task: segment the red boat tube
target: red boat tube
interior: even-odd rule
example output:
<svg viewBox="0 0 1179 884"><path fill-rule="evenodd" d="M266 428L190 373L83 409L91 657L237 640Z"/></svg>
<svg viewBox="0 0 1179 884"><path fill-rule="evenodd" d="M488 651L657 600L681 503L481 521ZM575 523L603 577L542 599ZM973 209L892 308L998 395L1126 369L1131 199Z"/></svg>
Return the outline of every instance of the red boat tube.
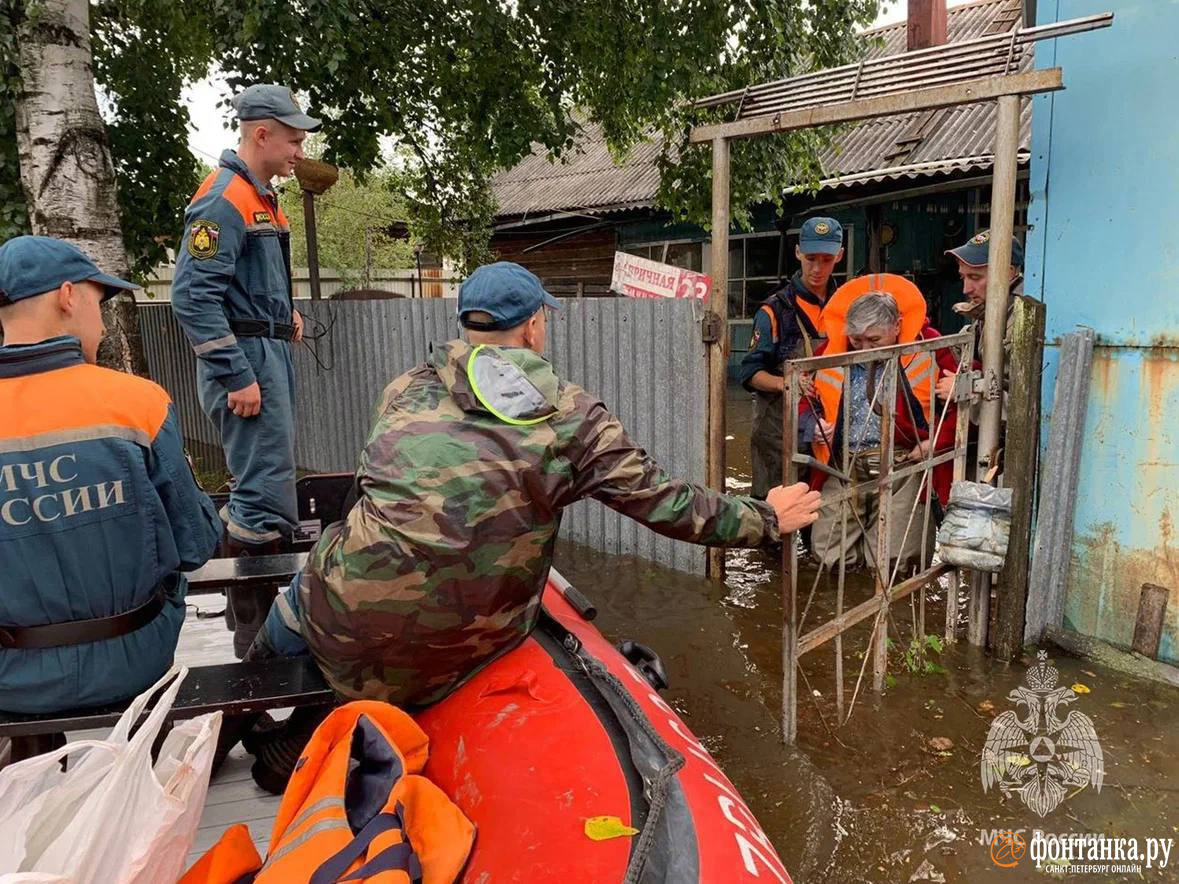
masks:
<svg viewBox="0 0 1179 884"><path fill-rule="evenodd" d="M580 614L593 609L553 571L545 591L539 625L523 644L487 666L448 698L417 717L432 741L427 775L450 795L477 827L475 847L463 879L472 882L702 882L775 881L787 884L791 879L756 819L707 751L651 684L660 680L656 666L639 662L648 679ZM594 841L586 834L586 820L595 817L615 817L638 832Z"/></svg>

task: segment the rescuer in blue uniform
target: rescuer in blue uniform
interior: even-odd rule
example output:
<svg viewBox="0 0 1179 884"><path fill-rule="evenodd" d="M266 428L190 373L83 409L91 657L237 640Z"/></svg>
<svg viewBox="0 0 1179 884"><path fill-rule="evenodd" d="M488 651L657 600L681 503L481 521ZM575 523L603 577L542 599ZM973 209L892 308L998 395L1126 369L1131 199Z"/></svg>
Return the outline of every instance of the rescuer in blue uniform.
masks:
<svg viewBox="0 0 1179 884"><path fill-rule="evenodd" d="M821 320L823 308L836 287L831 275L843 256L843 229L834 218L816 217L807 220L801 227L795 255L801 266L786 285L768 298L754 315L752 335L748 351L741 362L740 378L744 387L755 394L755 412L751 437L752 497L764 499L770 488L782 483L783 361L810 356L823 338Z"/></svg>
<svg viewBox="0 0 1179 884"><path fill-rule="evenodd" d="M215 549L222 529L213 502L200 490L184 455L177 416L166 392L148 380L94 365L104 328L99 303L133 285L103 273L80 249L48 237L20 236L0 246L0 323L4 336L0 360L0 710L35 714L107 704L134 697L155 682L170 666L185 613L186 586L180 571L202 566Z"/></svg>
<svg viewBox="0 0 1179 884"><path fill-rule="evenodd" d="M276 553L287 549L298 518L295 486L294 431L295 393L291 346L302 337L302 318L292 305L289 229L270 179L292 174L307 133L319 129L320 121L302 113L288 88L254 84L232 99L240 122L240 147L222 153L219 167L204 180L187 209L172 290L172 307L198 358L198 385L202 407L219 430L228 467L235 480L227 507L221 513L227 527L227 553L237 556ZM249 588L230 590L227 617L235 631L235 649L240 657L250 645L268 610L273 590Z"/></svg>

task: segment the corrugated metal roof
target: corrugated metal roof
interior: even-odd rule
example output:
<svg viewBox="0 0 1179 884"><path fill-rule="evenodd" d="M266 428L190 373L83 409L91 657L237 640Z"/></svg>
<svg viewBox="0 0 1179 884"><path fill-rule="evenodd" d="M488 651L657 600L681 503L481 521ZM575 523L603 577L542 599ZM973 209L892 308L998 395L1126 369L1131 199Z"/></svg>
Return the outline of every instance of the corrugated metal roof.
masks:
<svg viewBox="0 0 1179 884"><path fill-rule="evenodd" d="M539 149L514 167L497 175L493 185L501 216L520 216L561 211L592 214L650 205L659 183L659 174L656 164L660 150L657 143L647 142L637 145L623 164L616 164L597 124L586 124L578 140L578 148L563 161L552 161Z"/></svg>
<svg viewBox="0 0 1179 884"><path fill-rule="evenodd" d="M997 109L995 101L863 121L837 137L821 158L826 175L825 187L876 180L938 174L960 167L979 169L992 166ZM948 23L949 42L959 42L1009 30L1019 26L1021 0L978 0L949 9ZM906 46L906 24L902 22L871 31L867 36L881 39L884 44L869 50L870 59L903 53ZM1021 151L1028 151L1031 137L1031 99L1024 97L1021 115ZM1035 62L1030 45L1020 56L1020 70L1030 70ZM899 143L906 134L921 136L910 144ZM873 170L879 175L867 180L862 174ZM840 181L845 176L857 176L852 181Z"/></svg>
<svg viewBox="0 0 1179 884"><path fill-rule="evenodd" d="M997 109L993 102L863 121L842 132L820 158L825 172L825 189L877 181L930 177L957 171L991 168ZM657 164L659 145L650 141L637 146L623 164L616 165L597 125L587 123L575 151L564 161L551 162L541 149L512 168L497 175L493 185L500 217L567 212L593 215L652 206L659 180ZM975 0L948 10L948 42L959 42L1019 27L1021 0ZM864 37L882 44L868 49L869 59L904 53L906 46L906 22L901 22L867 32ZM1026 158L1031 136L1031 99L1025 97L1021 117L1021 162ZM1032 69L1033 57L1030 47L1021 56L1020 70Z"/></svg>

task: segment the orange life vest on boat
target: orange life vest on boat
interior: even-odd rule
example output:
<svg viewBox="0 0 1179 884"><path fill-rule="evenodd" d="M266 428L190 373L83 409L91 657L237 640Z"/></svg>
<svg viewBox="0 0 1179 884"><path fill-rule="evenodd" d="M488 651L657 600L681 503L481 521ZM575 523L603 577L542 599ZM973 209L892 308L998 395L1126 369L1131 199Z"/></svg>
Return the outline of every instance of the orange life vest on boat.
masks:
<svg viewBox="0 0 1179 884"><path fill-rule="evenodd" d="M885 273L861 276L847 282L836 291L823 309L822 322L828 342L822 356L848 352L846 329L847 313L852 303L869 292L883 292L892 296L900 312L900 331L898 343L910 343L918 339L926 321L927 305L919 289L910 281L899 275ZM932 417L937 364L932 351L903 356L900 361L909 389L918 403L928 426ZM840 412L845 373L843 366L815 371L815 386L822 408L822 418L833 424L837 423ZM825 463L830 463L830 451L826 442L819 438L813 444L814 457Z"/></svg>
<svg viewBox="0 0 1179 884"><path fill-rule="evenodd" d="M255 871L254 884L326 884L340 880L378 884L449 884L459 877L473 845L474 827L441 790L421 774L428 756L428 737L406 713L384 702L354 701L334 710L314 732L295 768L279 808L265 861L260 859L244 826L234 826L181 880L180 884L230 884Z"/></svg>

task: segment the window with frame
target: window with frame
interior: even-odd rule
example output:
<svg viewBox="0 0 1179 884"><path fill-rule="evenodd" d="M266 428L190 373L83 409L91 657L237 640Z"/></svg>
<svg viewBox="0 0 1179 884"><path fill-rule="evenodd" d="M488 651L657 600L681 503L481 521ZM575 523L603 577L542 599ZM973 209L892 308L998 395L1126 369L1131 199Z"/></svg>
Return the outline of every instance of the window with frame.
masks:
<svg viewBox="0 0 1179 884"><path fill-rule="evenodd" d="M799 262L795 255L799 230L788 230L784 243L779 233L737 235L730 238L729 297L729 314L732 319L751 318L762 303L799 269ZM849 225L845 230L845 253L832 274L838 286L848 279L852 262L852 229ZM779 266L783 271L779 277Z"/></svg>
<svg viewBox="0 0 1179 884"><path fill-rule="evenodd" d="M734 319L752 317L762 302L779 287L779 268L781 241L780 233L775 232L766 234L748 234L732 236L729 241L729 318Z"/></svg>
<svg viewBox="0 0 1179 884"><path fill-rule="evenodd" d="M704 243L697 241L678 240L680 241L665 241L625 246L623 252L663 263L698 272L702 272Z"/></svg>

